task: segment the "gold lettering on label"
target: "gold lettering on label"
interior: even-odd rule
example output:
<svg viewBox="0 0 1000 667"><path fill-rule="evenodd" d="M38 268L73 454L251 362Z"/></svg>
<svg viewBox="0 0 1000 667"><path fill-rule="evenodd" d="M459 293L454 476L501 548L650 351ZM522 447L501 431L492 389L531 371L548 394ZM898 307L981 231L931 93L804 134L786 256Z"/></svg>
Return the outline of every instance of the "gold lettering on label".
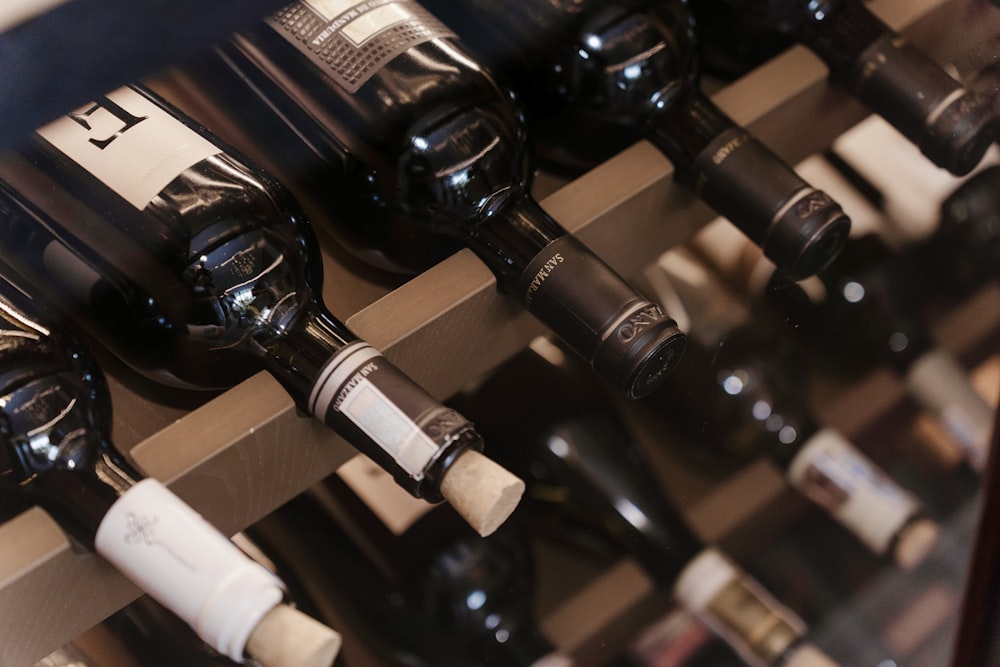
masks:
<svg viewBox="0 0 1000 667"><path fill-rule="evenodd" d="M765 664L773 664L798 638L798 632L783 618L774 611L767 602L746 584L738 579L734 579L722 588L709 603L707 611L728 628L730 632L742 639L750 651Z"/></svg>
<svg viewBox="0 0 1000 667"><path fill-rule="evenodd" d="M617 334L620 339L624 342L629 342L651 325L663 319L664 315L661 309L655 305L651 305L642 309L620 325Z"/></svg>
<svg viewBox="0 0 1000 667"><path fill-rule="evenodd" d="M542 284L552 273L557 267L565 261L561 253L555 253L545 262L532 279L525 294L525 302L530 305L535 293L541 288Z"/></svg>
<svg viewBox="0 0 1000 667"><path fill-rule="evenodd" d="M712 162L718 166L723 162L734 152L741 146L745 144L749 139L748 135L743 134L730 140L716 151L712 157Z"/></svg>

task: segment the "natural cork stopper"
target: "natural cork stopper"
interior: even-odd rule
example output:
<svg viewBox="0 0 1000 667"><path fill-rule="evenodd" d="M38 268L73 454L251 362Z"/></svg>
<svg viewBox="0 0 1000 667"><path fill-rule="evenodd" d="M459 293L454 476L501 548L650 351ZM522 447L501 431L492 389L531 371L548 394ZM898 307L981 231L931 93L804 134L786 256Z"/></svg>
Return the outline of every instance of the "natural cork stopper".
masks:
<svg viewBox="0 0 1000 667"><path fill-rule="evenodd" d="M894 556L896 562L903 570L909 570L924 561L937 544L940 532L938 524L930 519L922 519L913 522L902 530L897 539Z"/></svg>
<svg viewBox="0 0 1000 667"><path fill-rule="evenodd" d="M484 455L474 450L468 450L460 455L448 469L440 485L441 494L464 519L483 537L492 534L507 519L517 506L526 487L523 481Z"/></svg>
<svg viewBox="0 0 1000 667"><path fill-rule="evenodd" d="M251 634L246 646L246 653L265 667L331 667L340 649L342 641L338 633L291 606L280 604L267 613Z"/></svg>
<svg viewBox="0 0 1000 667"><path fill-rule="evenodd" d="M839 664L829 657L813 644L805 643L796 648L784 663L786 667L839 667Z"/></svg>

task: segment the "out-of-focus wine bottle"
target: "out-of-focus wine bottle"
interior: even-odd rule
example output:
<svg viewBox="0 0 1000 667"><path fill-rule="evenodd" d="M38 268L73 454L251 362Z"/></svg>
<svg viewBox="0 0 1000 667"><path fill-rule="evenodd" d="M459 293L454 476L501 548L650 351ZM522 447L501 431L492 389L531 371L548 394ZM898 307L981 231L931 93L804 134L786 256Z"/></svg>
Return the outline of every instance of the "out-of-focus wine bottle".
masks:
<svg viewBox="0 0 1000 667"><path fill-rule="evenodd" d="M1000 134L1000 119L992 107L992 100L979 92L968 90L925 53L886 25L862 0L729 0L716 11L730 10L734 20L782 32L811 49L828 67L831 81L842 87L906 136L935 164L959 175L966 173L976 166Z"/></svg>
<svg viewBox="0 0 1000 667"><path fill-rule="evenodd" d="M760 315L768 314L783 321L831 354L816 355L816 359L828 361L830 368L844 374L864 373L881 364L894 370L903 379L907 392L929 414L937 418L964 452L970 466L981 471L987 452L993 411L973 387L966 372L952 354L937 344L920 316L919 303L923 296L919 276L907 269L912 267L900 254L892 252L877 234L871 233L851 239L836 262L818 276L796 283L787 279L752 247L728 232L724 225L712 223L697 234L691 246L756 305Z"/></svg>
<svg viewBox="0 0 1000 667"><path fill-rule="evenodd" d="M297 1L264 20L257 29L241 33L221 48L218 58L185 69L188 85L226 109L228 119L242 127L291 180L328 208L326 217L343 243L364 259L385 269L406 273L420 272L466 245L495 273L500 291L511 295L585 358L595 371L629 396L643 396L664 380L683 352L683 335L659 306L647 300L542 209L532 196L523 117L513 97L460 46L448 29L412 0L395 0L372 7L368 3Z"/></svg>
<svg viewBox="0 0 1000 667"><path fill-rule="evenodd" d="M683 381L652 394L644 404L705 454L739 463L764 455L779 466L795 489L815 502L874 552L889 557L907 570L925 559L937 540L938 528L927 516L918 499L895 482L841 433L820 423L808 405L808 369L792 338L777 327L754 322L747 306L694 256L683 249L673 249L660 258L655 269L661 273L661 290L672 288L689 319L692 332L691 357L677 370Z"/></svg>
<svg viewBox="0 0 1000 667"><path fill-rule="evenodd" d="M214 649L238 662L252 656L264 665L280 667L329 665L339 648L339 635L284 603L284 583L246 555L161 483L136 471L110 441L111 403L103 373L80 341L22 293L4 281L0 292L0 486L6 494L21 494L43 508L78 545L101 556L194 629Z"/></svg>
<svg viewBox="0 0 1000 667"><path fill-rule="evenodd" d="M823 155L835 178L842 177L854 191L855 200L843 204L855 223L858 215L855 211L858 195L883 215L883 221L877 230L893 245L905 245L922 239L934 231L939 223L942 202L959 186L978 172L997 163L1000 153L996 147L990 149L974 169L959 177L922 158L917 147L880 116L870 115L834 139ZM823 187L831 187L814 171L813 178ZM833 189L833 196L847 197L842 190ZM852 235L861 235L861 231L856 224L852 226Z"/></svg>
<svg viewBox="0 0 1000 667"><path fill-rule="evenodd" d="M225 389L264 369L273 374L302 410L317 417L386 468L409 493L434 501L446 498L481 532L488 533L507 517L519 499L523 484L480 453L484 443L467 420L439 403L328 312L321 301L322 267L317 243L302 210L282 184L143 88L126 86L38 130L30 143L0 160L0 177L10 185L0 187L0 261L24 290L50 302L136 370L161 382L192 389Z"/></svg>
<svg viewBox="0 0 1000 667"><path fill-rule="evenodd" d="M941 204L939 224L932 234L907 251L913 254L911 264L927 271L923 284L930 290L935 290L953 299L967 297L990 282L996 283L1000 278L1000 165L994 165L976 174L953 191Z"/></svg>
<svg viewBox="0 0 1000 667"><path fill-rule="evenodd" d="M569 3L544 0L472 1L424 0L424 4L448 23L479 58L508 76L525 102L533 144L547 167L578 175L645 137L675 165L675 179L739 228L788 274L799 278L812 275L833 260L847 236L851 224L839 205L825 193L815 189L752 135L725 114L699 89L693 18L684 0L663 0L651 2L585 0Z"/></svg>
<svg viewBox="0 0 1000 667"><path fill-rule="evenodd" d="M695 0L689 3L697 24L697 45L704 74L724 82L734 81L782 53L796 43L793 38L778 31L772 26L753 21L733 12L728 4L730 0Z"/></svg>
<svg viewBox="0 0 1000 667"><path fill-rule="evenodd" d="M414 506L414 500L391 488L372 487L384 473L359 456L334 475L249 528L249 534L296 588L316 606L319 617L344 619L348 659L356 649L379 665L453 667L501 666L566 667L574 663L554 648L538 629L532 612L535 596L533 554L518 530L516 517L491 536L479 539L447 506ZM384 522L382 517L408 514L409 520ZM401 513L395 504L401 503L413 511ZM361 494L353 490L359 477L362 481Z"/></svg>
<svg viewBox="0 0 1000 667"><path fill-rule="evenodd" d="M603 667L739 667L746 664L727 644L716 637L690 612L675 608L639 631L626 647Z"/></svg>
<svg viewBox="0 0 1000 667"><path fill-rule="evenodd" d="M500 454L511 468L521 471L526 482L524 521L533 521L545 537L584 544L595 533L635 559L661 589L669 593L683 607L692 611L751 665L833 665L829 658L807 640L804 622L745 573L720 549L703 544L662 488L641 447L607 402L607 395L575 369L565 354L545 339L539 339L477 385L451 399L474 416L478 424L503 448ZM513 395L523 404L538 406L514 420L502 416Z"/></svg>

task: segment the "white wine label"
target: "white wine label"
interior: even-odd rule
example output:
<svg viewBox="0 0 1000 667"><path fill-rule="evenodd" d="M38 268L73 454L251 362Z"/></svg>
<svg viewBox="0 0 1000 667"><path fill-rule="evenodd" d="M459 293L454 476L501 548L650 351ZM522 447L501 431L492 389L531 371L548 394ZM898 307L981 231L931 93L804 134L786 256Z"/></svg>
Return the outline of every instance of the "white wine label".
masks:
<svg viewBox="0 0 1000 667"><path fill-rule="evenodd" d="M871 461L842 436L829 428L820 431L806 442L788 468L788 479L792 486L825 509L877 554L885 554L898 533L919 510L919 502L894 482Z"/></svg>
<svg viewBox="0 0 1000 667"><path fill-rule="evenodd" d="M156 480L146 478L124 493L111 507L99 526L95 541L97 552L151 596L187 623L212 647L240 663L249 636L263 616L281 601L284 595L282 582L263 567L250 559L200 515Z"/></svg>
<svg viewBox="0 0 1000 667"><path fill-rule="evenodd" d="M355 92L388 62L411 47L441 37L450 37L454 34L421 6L408 0L370 0L363 2L347 0L304 0L287 5L268 19L268 23L294 45L348 92Z"/></svg>
<svg viewBox="0 0 1000 667"><path fill-rule="evenodd" d="M805 623L772 596L763 586L743 572L715 548L706 548L691 561L680 574L675 584L674 595L679 604L693 613L742 657L748 665L763 667L774 664L805 632Z"/></svg>
<svg viewBox="0 0 1000 667"><path fill-rule="evenodd" d="M401 535L421 517L435 506L404 491L389 474L365 455L359 454L338 468L337 474L365 503L393 534Z"/></svg>
<svg viewBox="0 0 1000 667"><path fill-rule="evenodd" d="M124 87L78 109L37 130L39 135L138 209L144 209L152 199L183 171L206 158L220 153L221 149L200 135L157 104L133 89Z"/></svg>
<svg viewBox="0 0 1000 667"><path fill-rule="evenodd" d="M979 472L985 467L993 423L993 410L983 397L975 390L971 377L951 355L942 350L933 350L924 354L913 363L905 378L905 383L909 392L922 408L938 419L949 435L962 449L971 467Z"/></svg>
<svg viewBox="0 0 1000 667"><path fill-rule="evenodd" d="M429 415L428 406L438 405L371 346L361 342L354 342L331 359L320 373L311 392L309 404L310 412L328 423L335 421L337 415L347 419L413 479L420 480L441 449L441 445L425 431L417 421Z"/></svg>

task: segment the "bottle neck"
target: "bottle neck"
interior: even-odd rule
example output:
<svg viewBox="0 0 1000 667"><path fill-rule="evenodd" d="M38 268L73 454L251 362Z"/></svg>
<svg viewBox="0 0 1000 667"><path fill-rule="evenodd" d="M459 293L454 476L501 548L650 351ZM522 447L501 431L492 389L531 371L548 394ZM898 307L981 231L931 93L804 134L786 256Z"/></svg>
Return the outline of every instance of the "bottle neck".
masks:
<svg viewBox="0 0 1000 667"><path fill-rule="evenodd" d="M768 665L785 664L783 659L801 640L806 631L805 623L760 584L743 572L724 554L713 548L707 548L695 557L681 575L674 590L675 598L681 606L690 610L744 659L750 665Z"/></svg>
<svg viewBox="0 0 1000 667"><path fill-rule="evenodd" d="M677 180L688 187L693 189L698 187L699 175L695 162L717 138L726 133L740 128L691 82L681 79L658 93L651 101L651 110L648 121L649 127L649 140L664 153L674 166Z"/></svg>
<svg viewBox="0 0 1000 667"><path fill-rule="evenodd" d="M331 315L324 306L315 300L309 300L304 302L282 322L261 331L256 342L268 361L268 368L291 395L300 407L305 408L312 389L327 363L357 338L345 325Z"/></svg>
<svg viewBox="0 0 1000 667"><path fill-rule="evenodd" d="M1000 124L987 96L971 93L923 51L910 44L878 19L860 0L845 0L831 9L828 3L819 3L823 9L813 11L800 38L822 58L829 68L831 79L848 90L871 110L884 118L913 143L933 162L957 175L965 175L975 167L1000 133Z"/></svg>
<svg viewBox="0 0 1000 667"><path fill-rule="evenodd" d="M636 397L649 393L667 377L680 358L685 339L673 320L656 304L644 298L617 273L583 244L560 227L534 200L526 197L508 203L501 226L486 222L479 231L477 241L495 249L519 241L517 257L503 268L507 280L501 282L501 288L510 293L588 363L598 375L629 396Z"/></svg>
<svg viewBox="0 0 1000 667"><path fill-rule="evenodd" d="M825 61L830 69L833 78L842 82L849 77L864 52L873 42L891 33L890 29L859 0L836 0L832 2L816 3L819 7L805 10L797 37Z"/></svg>
<svg viewBox="0 0 1000 667"><path fill-rule="evenodd" d="M650 140L668 156L675 168L675 178L697 195L717 213L735 225L777 265L793 277L812 275L828 265L840 250L847 237L849 222L840 207L826 194L813 188L786 163L745 129L736 124L693 84L682 85L673 90L664 91L663 100L652 114Z"/></svg>
<svg viewBox="0 0 1000 667"><path fill-rule="evenodd" d="M40 474L24 487L34 500L41 507L75 540L91 552L95 550L95 536L108 511L124 492L133 487L143 476L136 471L104 442L86 464L70 466L58 465Z"/></svg>
<svg viewBox="0 0 1000 667"><path fill-rule="evenodd" d="M324 422L392 475L399 484L413 495L435 502L442 500L440 485L451 464L467 449L481 450L484 444L469 422L454 410L445 407L392 364L376 349L360 340L316 302L309 302L285 325L268 331L269 338L261 343L268 354L272 371L302 409Z"/></svg>
<svg viewBox="0 0 1000 667"><path fill-rule="evenodd" d="M672 425L698 445L696 456L713 465L744 462L760 455L768 456L781 467L786 467L802 446L818 430L818 424L802 398L800 379L801 367L789 372L778 361L774 337L764 330L742 327L734 330L716 346L690 345L675 382L665 388L653 407L670 415Z"/></svg>

